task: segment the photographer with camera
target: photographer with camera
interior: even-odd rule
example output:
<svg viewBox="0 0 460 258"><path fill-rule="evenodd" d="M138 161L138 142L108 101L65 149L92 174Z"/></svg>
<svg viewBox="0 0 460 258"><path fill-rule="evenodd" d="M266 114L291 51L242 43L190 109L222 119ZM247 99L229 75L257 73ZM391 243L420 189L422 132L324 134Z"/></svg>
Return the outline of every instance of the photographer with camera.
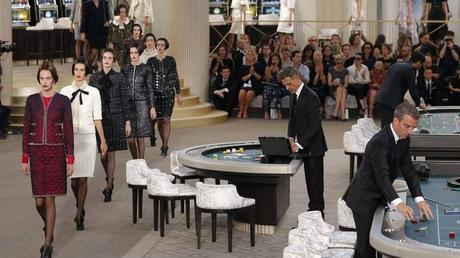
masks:
<svg viewBox="0 0 460 258"><path fill-rule="evenodd" d="M440 58L439 63L439 67L441 71L441 76L455 76L455 71L459 60L460 52L460 47L454 43L454 32L449 30L444 38L444 43L440 47L440 52L439 56Z"/></svg>

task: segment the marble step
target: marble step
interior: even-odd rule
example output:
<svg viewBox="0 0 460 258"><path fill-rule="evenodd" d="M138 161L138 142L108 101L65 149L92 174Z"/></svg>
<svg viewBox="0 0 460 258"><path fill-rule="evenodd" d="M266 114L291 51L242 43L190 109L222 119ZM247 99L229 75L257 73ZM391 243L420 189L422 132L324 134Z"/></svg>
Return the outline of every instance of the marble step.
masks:
<svg viewBox="0 0 460 258"><path fill-rule="evenodd" d="M179 118L185 118L189 117L205 115L208 114L212 112L212 108L210 104L211 103L199 103L199 104L191 106L175 106L173 112L172 119Z"/></svg>

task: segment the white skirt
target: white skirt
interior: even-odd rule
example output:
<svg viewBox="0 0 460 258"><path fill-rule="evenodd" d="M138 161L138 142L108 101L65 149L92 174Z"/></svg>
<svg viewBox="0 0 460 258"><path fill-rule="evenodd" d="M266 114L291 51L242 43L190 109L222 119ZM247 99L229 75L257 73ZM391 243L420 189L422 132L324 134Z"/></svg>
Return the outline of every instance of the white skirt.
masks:
<svg viewBox="0 0 460 258"><path fill-rule="evenodd" d="M242 20L243 15L242 13L243 11L239 9L233 9L232 12L231 17L232 15L232 24L229 33L234 34L239 34L237 35L244 34L244 23Z"/></svg>
<svg viewBox="0 0 460 258"><path fill-rule="evenodd" d="M97 151L97 145L95 132L91 134L74 134L74 151L75 161L73 169L73 174L69 177L72 178L89 177L93 177L95 168L96 157Z"/></svg>
<svg viewBox="0 0 460 258"><path fill-rule="evenodd" d="M291 23L291 25L289 25L289 21L290 17L289 12L289 8L285 7L281 7L280 10L280 16L278 25L277 30L277 32L286 33L293 33L294 31L294 22Z"/></svg>

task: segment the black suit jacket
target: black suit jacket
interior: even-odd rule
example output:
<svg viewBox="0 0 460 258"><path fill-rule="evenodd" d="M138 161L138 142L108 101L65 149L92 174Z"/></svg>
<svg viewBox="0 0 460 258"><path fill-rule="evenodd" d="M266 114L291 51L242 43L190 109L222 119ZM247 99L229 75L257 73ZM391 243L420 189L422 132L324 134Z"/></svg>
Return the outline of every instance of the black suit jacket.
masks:
<svg viewBox="0 0 460 258"><path fill-rule="evenodd" d="M425 79L423 78L422 80L418 80L418 88L420 96L421 97L423 98L425 103L428 104L433 105L434 103L433 101L436 94L437 90L439 87L439 82L436 80L432 80L431 83L431 87L427 87Z"/></svg>
<svg viewBox="0 0 460 258"><path fill-rule="evenodd" d="M211 88L211 94L213 94L215 90L220 90L226 88L229 90L229 93L235 91L235 83L232 77L231 77L224 83L221 75L218 75Z"/></svg>
<svg viewBox="0 0 460 258"><path fill-rule="evenodd" d="M392 185L395 179L399 177L401 171L406 182L413 197L423 196L421 190L417 174L414 169L409 151L410 139L400 140L397 147L389 125L387 125L370 140L366 147L363 161L348 188L343 198L347 204L352 210L365 209L375 209L378 205L395 200L398 196Z"/></svg>
<svg viewBox="0 0 460 258"><path fill-rule="evenodd" d="M420 102L418 90L416 86L416 72L413 68L411 64L407 63L396 63L391 66L385 78L383 85L377 98L377 103L384 105L393 109L398 105L404 101L404 94L409 90L410 94L417 106L420 105Z"/></svg>
<svg viewBox="0 0 460 258"><path fill-rule="evenodd" d="M320 107L321 107L319 99L315 92L311 90L305 83L296 103L295 107L293 107L293 100L297 97L296 94L291 94L290 101L290 118L288 126L288 136L293 138L297 137L297 141L303 148L303 150L299 150L298 155L302 157L323 156L327 150L327 146L324 135L321 123Z"/></svg>

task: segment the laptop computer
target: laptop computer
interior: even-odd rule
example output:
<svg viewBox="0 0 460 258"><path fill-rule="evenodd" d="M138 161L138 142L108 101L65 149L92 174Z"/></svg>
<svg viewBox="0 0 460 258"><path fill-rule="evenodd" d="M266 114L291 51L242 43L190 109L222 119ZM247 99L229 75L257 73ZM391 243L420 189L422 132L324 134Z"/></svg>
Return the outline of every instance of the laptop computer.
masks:
<svg viewBox="0 0 460 258"><path fill-rule="evenodd" d="M289 163L294 157L289 140L285 137L281 137L277 136L273 137L264 136L259 138L260 146L261 146L262 154L268 157L269 161L266 163L279 163L277 162L285 163Z"/></svg>

